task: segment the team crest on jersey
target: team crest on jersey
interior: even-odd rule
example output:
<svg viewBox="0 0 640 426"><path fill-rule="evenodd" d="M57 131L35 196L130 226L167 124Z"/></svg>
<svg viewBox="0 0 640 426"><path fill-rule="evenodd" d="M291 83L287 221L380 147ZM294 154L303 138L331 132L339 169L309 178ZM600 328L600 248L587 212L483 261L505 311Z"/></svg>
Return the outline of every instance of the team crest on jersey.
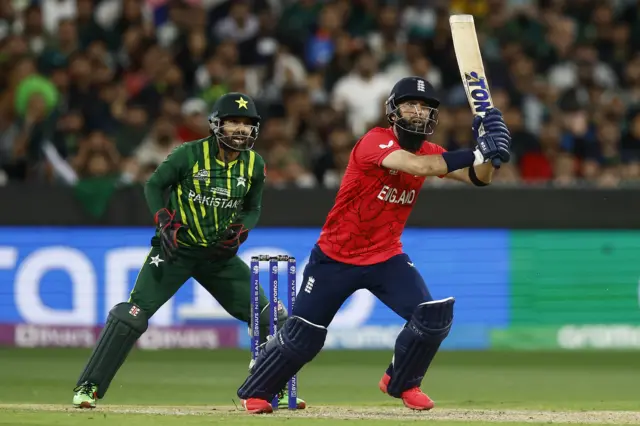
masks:
<svg viewBox="0 0 640 426"><path fill-rule="evenodd" d="M246 188L246 178L242 176L238 176L237 181L237 187L240 186L245 186Z"/></svg>
<svg viewBox="0 0 640 426"><path fill-rule="evenodd" d="M199 180L205 180L210 178L210 174L208 170L204 169L201 169L193 175L193 178Z"/></svg>

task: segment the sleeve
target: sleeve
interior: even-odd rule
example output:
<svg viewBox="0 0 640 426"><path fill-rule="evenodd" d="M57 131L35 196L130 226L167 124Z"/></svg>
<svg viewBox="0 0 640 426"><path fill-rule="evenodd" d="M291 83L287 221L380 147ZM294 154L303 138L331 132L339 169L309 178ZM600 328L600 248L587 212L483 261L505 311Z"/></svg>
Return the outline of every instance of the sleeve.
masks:
<svg viewBox="0 0 640 426"><path fill-rule="evenodd" d="M254 173L251 182L251 188L245 196L242 211L240 214L236 223L240 223L246 228L250 230L255 227L260 217L263 191L266 178L266 166L263 159L257 155L257 160L254 166Z"/></svg>
<svg viewBox="0 0 640 426"><path fill-rule="evenodd" d="M383 160L391 153L397 150L401 149L397 141L390 139L388 134L380 133L368 133L360 140L356 147L354 154L354 160L360 165L366 168L373 167L380 167Z"/></svg>
<svg viewBox="0 0 640 426"><path fill-rule="evenodd" d="M425 145L424 151L424 155L440 155L448 151L443 147L434 143L428 142Z"/></svg>
<svg viewBox="0 0 640 426"><path fill-rule="evenodd" d="M148 206L152 214L154 214L166 205L164 198L165 190L179 181L184 173L188 166L188 158L186 145L180 145L171 152L167 157L156 169L146 183L144 189L145 198Z"/></svg>

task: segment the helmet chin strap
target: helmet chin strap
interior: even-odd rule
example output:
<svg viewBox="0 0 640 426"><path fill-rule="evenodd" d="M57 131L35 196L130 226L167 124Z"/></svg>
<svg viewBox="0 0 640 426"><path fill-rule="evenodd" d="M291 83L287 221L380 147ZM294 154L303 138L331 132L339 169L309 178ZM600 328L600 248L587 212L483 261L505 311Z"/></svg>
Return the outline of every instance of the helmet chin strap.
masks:
<svg viewBox="0 0 640 426"><path fill-rule="evenodd" d="M218 140L217 141L220 152L221 150L223 155L223 160L225 169L229 168L228 167L229 161L229 155L230 155L227 149L225 149L225 147L223 143Z"/></svg>
<svg viewBox="0 0 640 426"><path fill-rule="evenodd" d="M228 151L223 149L223 156L225 165L225 169L227 169L229 164L229 153Z"/></svg>

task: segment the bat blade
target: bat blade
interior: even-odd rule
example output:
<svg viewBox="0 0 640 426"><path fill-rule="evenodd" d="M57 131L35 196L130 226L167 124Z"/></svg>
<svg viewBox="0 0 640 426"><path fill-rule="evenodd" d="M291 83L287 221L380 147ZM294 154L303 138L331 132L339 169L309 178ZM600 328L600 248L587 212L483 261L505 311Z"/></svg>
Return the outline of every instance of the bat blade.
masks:
<svg viewBox="0 0 640 426"><path fill-rule="evenodd" d="M487 111L493 107L493 103L485 71L478 40L473 15L462 14L460 15L451 15L449 19L454 49L462 81L471 110L474 116L484 116ZM496 158L491 161L495 168L500 168L500 160ZM480 128L480 135L484 134L484 129Z"/></svg>

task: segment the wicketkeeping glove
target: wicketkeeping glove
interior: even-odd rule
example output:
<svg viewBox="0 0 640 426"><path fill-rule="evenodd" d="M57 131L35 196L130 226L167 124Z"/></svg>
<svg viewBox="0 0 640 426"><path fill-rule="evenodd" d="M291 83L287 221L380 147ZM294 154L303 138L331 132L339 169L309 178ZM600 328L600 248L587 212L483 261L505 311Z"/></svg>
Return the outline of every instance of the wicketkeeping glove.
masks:
<svg viewBox="0 0 640 426"><path fill-rule="evenodd" d="M179 229L188 229L187 225L185 225L179 222L175 221L175 212L171 213L168 209L164 208L155 213L154 220L159 231L161 244L161 249L167 261L169 262L175 258L175 255L178 248L178 243L177 239Z"/></svg>
<svg viewBox="0 0 640 426"><path fill-rule="evenodd" d="M503 119L501 111L496 108L492 108L486 113L484 117L478 116L474 117L472 128L474 136L477 142L477 149L486 161L497 159L505 163L509 162L511 157L510 149L511 143L511 135ZM479 135L481 124L485 133L481 136Z"/></svg>
<svg viewBox="0 0 640 426"><path fill-rule="evenodd" d="M221 258L230 258L236 255L241 244L245 242L248 237L249 230L241 224L231 224L225 231L220 241L215 244L214 249L214 256Z"/></svg>

